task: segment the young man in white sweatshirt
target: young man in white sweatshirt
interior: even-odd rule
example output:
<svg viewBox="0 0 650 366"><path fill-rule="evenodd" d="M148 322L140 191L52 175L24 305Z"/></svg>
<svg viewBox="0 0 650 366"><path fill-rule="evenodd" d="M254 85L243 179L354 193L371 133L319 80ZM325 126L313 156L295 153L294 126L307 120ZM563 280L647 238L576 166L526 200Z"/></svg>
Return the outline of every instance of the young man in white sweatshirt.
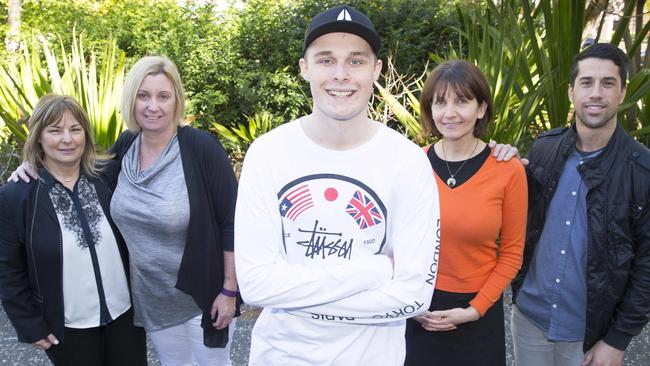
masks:
<svg viewBox="0 0 650 366"><path fill-rule="evenodd" d="M240 181L235 224L235 251L237 274L242 295L246 303L264 308L253 329L249 365L403 365L405 319L428 309L436 278L439 247L439 211L437 190L427 158L420 148L384 125L368 119L367 108L374 84L380 75L382 63L377 57L380 39L369 19L354 8L339 5L315 16L306 32L303 57L299 62L302 76L309 82L313 99L312 113L282 126L257 139L248 150Z"/></svg>

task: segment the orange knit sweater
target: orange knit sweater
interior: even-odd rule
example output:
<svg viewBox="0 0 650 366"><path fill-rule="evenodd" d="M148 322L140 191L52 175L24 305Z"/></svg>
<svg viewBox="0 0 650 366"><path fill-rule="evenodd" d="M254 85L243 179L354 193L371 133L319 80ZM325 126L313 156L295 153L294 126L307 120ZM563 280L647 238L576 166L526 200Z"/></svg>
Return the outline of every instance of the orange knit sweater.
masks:
<svg viewBox="0 0 650 366"><path fill-rule="evenodd" d="M470 179L454 189L450 188L435 174L439 194L441 225L440 237L441 243L438 276L435 288L445 291L463 293L478 292L469 303L482 315L497 301L521 267L527 216L527 184L524 168L517 159L506 162L499 162L491 155Z"/></svg>

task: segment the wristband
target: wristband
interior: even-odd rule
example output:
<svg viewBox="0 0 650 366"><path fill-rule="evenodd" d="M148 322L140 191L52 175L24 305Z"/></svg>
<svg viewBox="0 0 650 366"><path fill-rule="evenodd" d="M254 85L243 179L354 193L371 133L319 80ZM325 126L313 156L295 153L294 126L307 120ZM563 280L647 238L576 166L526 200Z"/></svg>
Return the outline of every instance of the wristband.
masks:
<svg viewBox="0 0 650 366"><path fill-rule="evenodd" d="M226 289L227 288L222 288L221 292L219 292L225 296L234 298L235 297L236 297L239 292L238 291L234 291Z"/></svg>

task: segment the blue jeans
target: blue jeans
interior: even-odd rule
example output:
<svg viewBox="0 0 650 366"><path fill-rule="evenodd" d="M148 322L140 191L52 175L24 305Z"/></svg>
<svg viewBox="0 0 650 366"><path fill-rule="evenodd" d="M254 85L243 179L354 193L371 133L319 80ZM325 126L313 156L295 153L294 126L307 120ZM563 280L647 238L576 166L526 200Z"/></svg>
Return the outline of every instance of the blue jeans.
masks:
<svg viewBox="0 0 650 366"><path fill-rule="evenodd" d="M545 332L540 329L535 325L523 314L518 309L516 305L512 306L512 317L511 328L513 340L515 364L518 366L579 366L584 359L583 342L559 342L549 341Z"/></svg>

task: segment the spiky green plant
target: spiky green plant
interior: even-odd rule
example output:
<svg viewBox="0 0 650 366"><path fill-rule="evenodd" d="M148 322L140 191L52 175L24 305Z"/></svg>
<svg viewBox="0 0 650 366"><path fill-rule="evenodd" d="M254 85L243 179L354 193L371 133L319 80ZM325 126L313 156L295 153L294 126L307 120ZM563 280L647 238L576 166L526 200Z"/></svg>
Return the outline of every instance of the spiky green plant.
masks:
<svg viewBox="0 0 650 366"><path fill-rule="evenodd" d="M418 97L420 91L426 74L424 73L418 76L413 76L409 77L399 74L395 68L390 55L386 61L386 69L383 75L381 82L375 82L375 86L377 93L374 99L378 99L379 103L375 103L371 100L369 104L371 118L386 123L395 120L399 122L403 134L416 143L422 145L428 144L432 139L423 135L420 123L420 105Z"/></svg>
<svg viewBox="0 0 650 366"><path fill-rule="evenodd" d="M284 123L282 119L265 110L256 112L251 116L245 116L245 122L238 123L237 126L229 128L216 122L212 124L210 130L214 132L220 139L228 152L236 174L239 175L244 155L250 145L257 138Z"/></svg>
<svg viewBox="0 0 650 366"><path fill-rule="evenodd" d="M51 92L51 88L37 52L31 52L27 47L23 49L21 56L16 64L0 65L0 118L8 131L9 137L13 137L18 142L24 142L28 132L27 127L20 122L21 118L29 114L33 108L37 100L43 95Z"/></svg>
<svg viewBox="0 0 650 366"><path fill-rule="evenodd" d="M22 53L16 64L0 65L0 118L15 140L20 143L24 142L28 129L18 121L21 117L29 115L40 97L48 93L71 95L77 99L89 115L97 145L105 149L112 145L123 128L123 123L117 112L120 100L124 75L124 53L118 50L114 41L101 49L98 56L93 52L86 54L83 45L83 37L74 35L71 50L67 53L61 41L58 46L58 52L54 51L49 41L41 35L36 35Z"/></svg>
<svg viewBox="0 0 650 366"><path fill-rule="evenodd" d="M252 116L245 116L245 123L238 123L236 127L228 128L216 122L212 124L211 129L214 132L228 143L230 143L242 146L244 150L258 137L278 126L283 123L283 122L268 111L255 112Z"/></svg>

